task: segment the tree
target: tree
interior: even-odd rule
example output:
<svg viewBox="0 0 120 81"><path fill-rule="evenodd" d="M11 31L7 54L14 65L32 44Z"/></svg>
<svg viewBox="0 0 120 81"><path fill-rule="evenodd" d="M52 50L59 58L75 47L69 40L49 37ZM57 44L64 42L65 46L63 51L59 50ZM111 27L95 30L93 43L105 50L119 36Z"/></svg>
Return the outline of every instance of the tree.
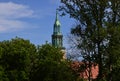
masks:
<svg viewBox="0 0 120 81"><path fill-rule="evenodd" d="M120 71L117 69L120 69L120 40L119 42L120 38L120 27L113 27L113 26L109 29L112 31L108 31L113 33L109 36L112 36L107 38L110 40L110 41L106 50L107 51L106 66L107 67L106 70L108 72L107 77L107 81L116 81L120 80L119 76L120 76L118 73Z"/></svg>
<svg viewBox="0 0 120 81"><path fill-rule="evenodd" d="M33 58L35 55L36 51L36 47L32 44L28 41L30 40L25 40L21 38L15 37L17 38L13 38L15 39L0 42L0 47L2 51L1 52L0 64L2 67L4 71L4 72L6 75L9 81L28 81L29 79L29 77L30 73L29 75L31 68L31 66Z"/></svg>
<svg viewBox="0 0 120 81"><path fill-rule="evenodd" d="M80 50L82 56L85 62L89 62L89 63L91 67L91 63L94 62L98 64L99 65L99 69L98 80L104 78L105 70L107 67L106 61L108 57L110 61L111 60L109 56L111 51L111 50L108 51L107 49L111 47L112 45L109 43L114 42L115 45L118 45L115 47L119 47L120 45L120 44L116 42L118 42L118 40L115 40L112 36L115 34L111 32L108 31L111 31L111 26L113 30L114 29L117 27L119 27L120 21L120 1L118 0L61 0L61 4L62 3L64 4L58 9L61 11L65 14L69 14L71 18L74 18L77 22L76 26L73 29L72 27L71 33L74 37L75 41L74 43L76 47ZM114 55L114 53L116 49L115 48L111 48L113 51L111 55ZM119 34L116 34L115 38L119 39ZM117 56L114 57L120 56L119 51L118 53L117 51ZM110 66L114 64L110 63ZM89 81L90 81L90 77L88 77ZM118 30L114 31L117 32L118 32ZM117 62L118 60L114 61ZM113 40L115 41L112 41ZM118 48L117 50L118 51Z"/></svg>
<svg viewBox="0 0 120 81"><path fill-rule="evenodd" d="M0 81L9 81L9 80L2 66L0 64Z"/></svg>
<svg viewBox="0 0 120 81"><path fill-rule="evenodd" d="M36 47L33 43L32 45L29 40L25 40L21 38L16 37L16 38L9 40L7 40L0 42L0 81L63 81L67 80L72 81L76 78L75 77L71 68L68 61L64 60L63 59L63 53L60 48L56 48L48 44L47 44L40 46Z"/></svg>
<svg viewBox="0 0 120 81"><path fill-rule="evenodd" d="M66 61L61 58L63 58L63 54L61 50L58 48L56 48L48 44L44 44L46 45L39 46L38 49L38 65L34 70L31 77L31 81L34 81L32 80L37 81L68 81L66 80L71 81L75 80L74 79L74 75L72 73L72 69L70 68L70 64L69 66L67 61L66 63Z"/></svg>

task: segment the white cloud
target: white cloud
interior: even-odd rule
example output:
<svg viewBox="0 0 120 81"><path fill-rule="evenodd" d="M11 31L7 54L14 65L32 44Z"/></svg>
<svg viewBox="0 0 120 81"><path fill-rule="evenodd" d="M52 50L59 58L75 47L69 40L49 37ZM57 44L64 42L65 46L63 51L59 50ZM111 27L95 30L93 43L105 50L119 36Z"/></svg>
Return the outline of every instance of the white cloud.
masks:
<svg viewBox="0 0 120 81"><path fill-rule="evenodd" d="M24 28L27 24L28 23L24 22L18 20L14 20L10 19L11 20L4 19L0 19L0 32L7 32L14 31Z"/></svg>
<svg viewBox="0 0 120 81"><path fill-rule="evenodd" d="M33 17L34 11L29 8L28 6L14 3L12 2L8 2L6 3L0 3L0 32L9 32L14 30L18 30L24 28L26 26L27 22L24 22L19 19L24 18L28 18Z"/></svg>

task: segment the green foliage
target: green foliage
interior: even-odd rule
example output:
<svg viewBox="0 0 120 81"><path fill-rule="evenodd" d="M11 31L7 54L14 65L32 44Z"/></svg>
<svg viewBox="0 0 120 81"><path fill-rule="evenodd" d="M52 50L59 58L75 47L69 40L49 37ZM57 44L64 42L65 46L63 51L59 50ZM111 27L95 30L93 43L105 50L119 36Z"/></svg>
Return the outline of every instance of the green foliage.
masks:
<svg viewBox="0 0 120 81"><path fill-rule="evenodd" d="M36 47L35 45L30 43L29 40L25 40L21 38L13 38L15 39L7 40L0 42L0 81L68 81L72 81L76 78L75 77L69 64L70 63L65 60L63 60L63 53L60 48L56 48L48 44L47 44L40 46Z"/></svg>
<svg viewBox="0 0 120 81"><path fill-rule="evenodd" d="M50 60L60 62L63 57L63 54L61 50L62 49L56 48L48 44L40 46L38 48L38 54L39 60L48 60L46 59Z"/></svg>
<svg viewBox="0 0 120 81"><path fill-rule="evenodd" d="M120 31L119 33L120 29L120 25L119 27L116 27L112 26L109 30L110 33L112 30L112 34L111 32L110 35L112 37L108 37L110 41L108 45L107 50L106 48L108 58L106 60L106 67L109 69L106 70L108 74L107 76L107 80L116 81L120 80L119 77L120 75L118 74L119 70L117 69L120 69L120 40L119 42L120 38Z"/></svg>
<svg viewBox="0 0 120 81"><path fill-rule="evenodd" d="M0 81L9 81L9 80L2 66L0 64Z"/></svg>
<svg viewBox="0 0 120 81"><path fill-rule="evenodd" d="M67 67L66 64L62 63L58 64L57 62L53 62L49 60L48 60L41 62L38 67L40 67L36 69L33 77L31 78L33 78L32 81L34 80L37 81L55 81L53 80L58 81L66 81L67 80L72 81L74 77L73 76L71 72L73 71L69 70L71 69Z"/></svg>
<svg viewBox="0 0 120 81"><path fill-rule="evenodd" d="M34 56L36 52L36 47L27 40L25 40L20 38L16 38L11 40L0 42L0 46L1 50L0 55L1 53L0 57L1 55L0 63L3 68L4 68L4 72L7 77L10 81L27 81L29 80L29 76L28 78L30 71L31 59L33 58L33 54Z"/></svg>
<svg viewBox="0 0 120 81"><path fill-rule="evenodd" d="M66 61L64 60L62 60L62 58L63 54L59 48L56 48L48 44L44 45L43 45L38 48L38 56L39 60L38 61L38 65L32 74L31 81L35 80L36 81L68 81L66 80L70 81L73 81L74 79L74 74L73 76L72 71L70 67Z"/></svg>

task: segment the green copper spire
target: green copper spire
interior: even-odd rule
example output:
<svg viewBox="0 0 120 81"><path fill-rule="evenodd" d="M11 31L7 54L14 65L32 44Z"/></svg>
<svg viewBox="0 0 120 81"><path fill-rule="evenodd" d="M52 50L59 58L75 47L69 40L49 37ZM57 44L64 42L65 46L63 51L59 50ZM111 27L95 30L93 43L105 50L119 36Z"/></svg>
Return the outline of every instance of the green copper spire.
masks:
<svg viewBox="0 0 120 81"><path fill-rule="evenodd" d="M62 42L63 35L61 33L60 29L61 25L59 19L58 18L59 14L58 16L58 11L56 9L56 16L53 30L52 41L52 45L56 47L62 48L63 44L62 45L63 41Z"/></svg>
<svg viewBox="0 0 120 81"><path fill-rule="evenodd" d="M58 11L56 9L56 16L55 25L57 26L61 26L60 22L58 18Z"/></svg>
<svg viewBox="0 0 120 81"><path fill-rule="evenodd" d="M61 26L60 22L58 18L58 11L56 9L56 17L54 25L54 31L53 29L54 34L61 34L60 27Z"/></svg>

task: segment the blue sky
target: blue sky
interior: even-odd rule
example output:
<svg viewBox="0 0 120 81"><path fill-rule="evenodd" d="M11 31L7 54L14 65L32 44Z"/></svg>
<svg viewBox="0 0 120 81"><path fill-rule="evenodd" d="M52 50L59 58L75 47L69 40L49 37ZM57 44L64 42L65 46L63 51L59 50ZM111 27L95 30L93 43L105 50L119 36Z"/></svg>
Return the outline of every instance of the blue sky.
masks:
<svg viewBox="0 0 120 81"><path fill-rule="evenodd" d="M30 40L31 42L32 43L36 45L40 45L45 43L45 41L51 42L51 36L53 32L53 26L55 19L56 12L56 8L58 8L60 4L60 1L58 0L0 0L0 41L6 40L10 40L11 38L15 38L16 36L22 38ZM63 17L59 17L59 19L61 23L61 32L63 33L64 37L64 46L68 45L67 44L67 35L69 34L70 30L70 29L74 23L72 19L71 19L67 16Z"/></svg>

